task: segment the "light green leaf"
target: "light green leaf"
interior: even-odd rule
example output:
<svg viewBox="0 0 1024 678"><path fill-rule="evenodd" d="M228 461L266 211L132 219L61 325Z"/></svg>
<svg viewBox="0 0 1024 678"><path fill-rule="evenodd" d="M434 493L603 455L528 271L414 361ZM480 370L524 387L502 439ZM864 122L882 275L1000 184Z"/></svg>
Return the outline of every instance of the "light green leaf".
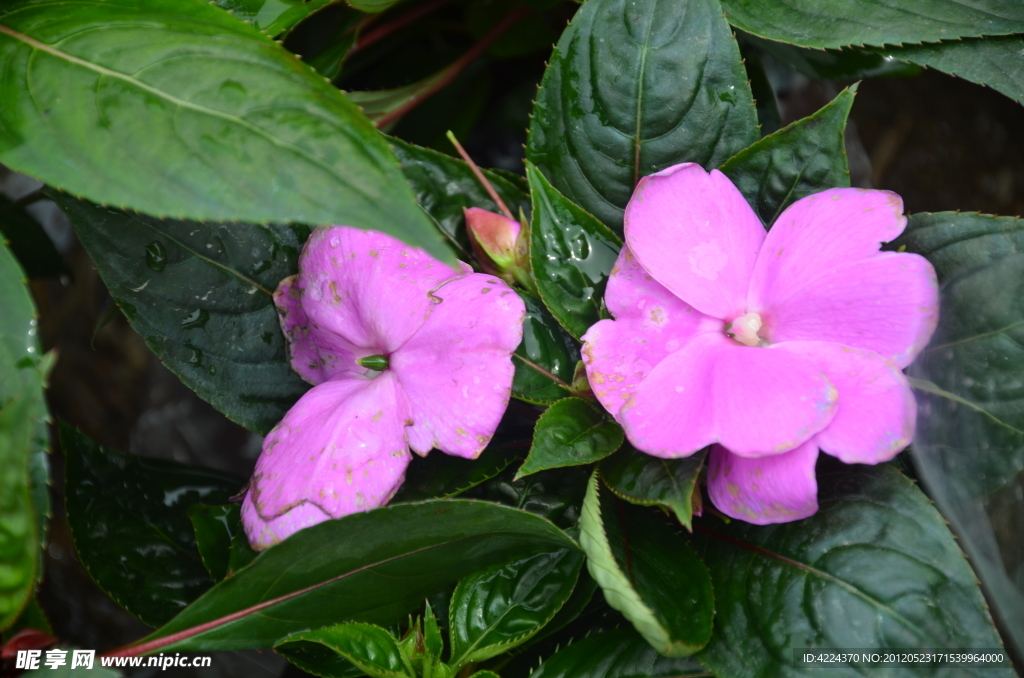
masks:
<svg viewBox="0 0 1024 678"><path fill-rule="evenodd" d="M0 163L94 202L128 207L152 215L197 220L337 224L384 231L453 262L434 227L418 208L388 146L357 107L310 68L264 34L202 0L8 0L0 10L0 58L8 75L0 95Z"/></svg>
<svg viewBox="0 0 1024 678"><path fill-rule="evenodd" d="M622 446L624 438L623 429L596 406L580 398L571 397L560 400L550 406L537 421L533 442L529 455L517 473L516 479L547 469L591 464L612 454Z"/></svg>
<svg viewBox="0 0 1024 678"><path fill-rule="evenodd" d="M313 642L324 646L350 662L360 670L373 678L413 678L417 675L409 661L402 653L396 641L387 630L370 624L348 623L299 633L288 636L276 645L275 649L293 643Z"/></svg>

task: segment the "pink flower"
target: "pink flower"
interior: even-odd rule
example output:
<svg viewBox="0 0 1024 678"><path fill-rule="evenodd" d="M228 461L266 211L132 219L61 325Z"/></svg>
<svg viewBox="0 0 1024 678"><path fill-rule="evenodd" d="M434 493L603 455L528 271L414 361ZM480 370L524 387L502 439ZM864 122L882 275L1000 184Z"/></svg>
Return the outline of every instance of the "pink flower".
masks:
<svg viewBox="0 0 1024 678"><path fill-rule="evenodd" d="M274 296L288 344L292 367L313 386L267 436L241 511L247 535L255 548L267 547L312 524L385 505L402 484L411 449L424 456L434 447L456 456L475 458L487 445L508 405L514 368L510 358L521 339L525 306L516 293L494 277L451 268L419 250L381 233L338 226L318 229L306 244L299 261L300 274L283 280Z"/></svg>
<svg viewBox="0 0 1024 678"><path fill-rule="evenodd" d="M641 451L663 458L686 457L711 444L707 490L719 509L730 516L758 524L785 522L812 515L817 509L815 465L819 449L847 463L874 464L891 459L911 441L915 424L915 401L902 369L925 347L938 321L937 280L932 266L919 255L879 251L880 244L896 238L906 225L901 198L886 191L834 188L797 201L782 213L768 234L737 188L719 171L706 172L696 164L680 164L641 180L625 210L625 245L606 288L606 304L615 319L598 321L585 335L584 358L592 387L605 408L622 424L631 442Z"/></svg>

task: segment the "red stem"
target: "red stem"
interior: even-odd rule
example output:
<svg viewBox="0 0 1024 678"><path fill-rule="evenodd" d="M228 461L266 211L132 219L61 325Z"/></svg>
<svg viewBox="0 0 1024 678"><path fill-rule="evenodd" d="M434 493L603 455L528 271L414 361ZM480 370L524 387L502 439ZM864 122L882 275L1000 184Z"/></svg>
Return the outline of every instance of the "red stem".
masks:
<svg viewBox="0 0 1024 678"><path fill-rule="evenodd" d="M449 130L447 137L462 158L470 168L476 178L486 191L502 213L510 220L514 220L512 213L482 172L455 137L453 133Z"/></svg>
<svg viewBox="0 0 1024 678"><path fill-rule="evenodd" d="M428 14L448 4L451 0L433 0L432 2L428 2L384 25L358 38L350 50L349 55L361 50L385 37L391 33Z"/></svg>
<svg viewBox="0 0 1024 678"><path fill-rule="evenodd" d="M411 99L407 103L385 115L376 122L376 127L381 128L404 115L428 98L448 85L456 78L474 61L480 56L506 31L533 10L528 7L523 7L508 15L485 35L482 39L472 46L466 53L447 68L444 76L419 95Z"/></svg>

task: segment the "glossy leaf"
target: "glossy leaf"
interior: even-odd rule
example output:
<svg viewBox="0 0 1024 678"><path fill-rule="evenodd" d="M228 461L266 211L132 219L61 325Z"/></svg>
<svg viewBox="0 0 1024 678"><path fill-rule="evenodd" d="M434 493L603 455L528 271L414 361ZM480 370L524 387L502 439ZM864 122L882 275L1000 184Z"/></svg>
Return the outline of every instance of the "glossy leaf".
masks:
<svg viewBox="0 0 1024 678"><path fill-rule="evenodd" d="M575 528L580 515L580 507L585 493L589 469L585 467L568 467L538 473L519 480L514 480L514 469L508 469L498 476L467 491L461 496L478 498L503 504L544 517L564 529Z"/></svg>
<svg viewBox="0 0 1024 678"><path fill-rule="evenodd" d="M558 401L548 408L537 421L534 438L529 455L517 472L516 479L547 469L590 464L609 456L621 447L624 439L622 428L594 405L580 398L571 397Z"/></svg>
<svg viewBox="0 0 1024 678"><path fill-rule="evenodd" d="M463 213L464 207L477 207L495 212L500 210L475 177L467 164L461 160L433 150L417 146L394 138L390 138L393 149L401 163L403 172L421 207L437 221L446 237L463 252L462 258L468 258L470 249ZM493 170L482 169L483 174L513 213L517 213L520 208L530 210L530 200L527 190Z"/></svg>
<svg viewBox="0 0 1024 678"><path fill-rule="evenodd" d="M366 675L364 671L353 664L344 657L328 647L318 642L308 641L290 641L286 639L274 648L275 652L285 657L289 662L305 672L321 678L359 678Z"/></svg>
<svg viewBox="0 0 1024 678"><path fill-rule="evenodd" d="M600 318L601 302L608 277L622 247L622 240L596 219L560 194L533 165L528 163L527 172L533 205L530 253L532 268L540 296L554 317L578 340Z"/></svg>
<svg viewBox="0 0 1024 678"><path fill-rule="evenodd" d="M56 277L62 275L71 275L67 265L40 224L23 209L0 195L0 233L28 277L35 278Z"/></svg>
<svg viewBox="0 0 1024 678"><path fill-rule="evenodd" d="M552 619L534 636L517 648L519 650L525 649L554 634L576 621L591 603L598 588L597 584L584 567L580 572L575 586L569 598Z"/></svg>
<svg viewBox="0 0 1024 678"><path fill-rule="evenodd" d="M232 575L253 560L257 554L250 547L241 522L239 502L219 505L194 504L189 507L187 512L194 529L197 547L204 566L214 581L219 581Z"/></svg>
<svg viewBox="0 0 1024 678"><path fill-rule="evenodd" d="M836 48L851 45L877 45L928 42L966 37L1024 32L1024 5L996 0L903 0L898 3L884 3L873 0L800 0L784 3L766 3L759 0L722 0L729 23L749 33L765 38L813 48Z"/></svg>
<svg viewBox="0 0 1024 678"><path fill-rule="evenodd" d="M584 561L583 554L576 549L563 549L533 556L475 573L460 581L452 596L450 612L451 666L456 669L467 664L491 658L521 644L539 632L555 615L571 596Z"/></svg>
<svg viewBox="0 0 1024 678"><path fill-rule="evenodd" d="M535 404L549 404L570 395L569 388L573 380L575 366L579 359L579 345L570 337L538 299L528 293L517 290L526 307L522 342L513 355L515 370L511 395L521 400Z"/></svg>
<svg viewBox="0 0 1024 678"><path fill-rule="evenodd" d="M1020 500L1021 472L1024 468L1024 406L1017 385L1024 376L1024 315L1018 298L1024 283L1024 219L948 212L912 215L905 234L892 245L926 256L936 268L942 288L940 324L931 345L911 368L919 407L917 434L911 451L918 474L945 518L949 520L989 594L988 599L1005 622L1009 641L1024 651L1024 584L1012 573L1019 568L1019 530L1013 527L1024 517L1024 504Z"/></svg>
<svg viewBox="0 0 1024 678"><path fill-rule="evenodd" d="M437 619L428 600L425 604L423 620L423 648L428 662L432 664L440 661L441 656L444 648L444 643Z"/></svg>
<svg viewBox="0 0 1024 678"><path fill-rule="evenodd" d="M641 676L649 678L710 678L712 674L706 671L693 658L670 658L662 656L632 628L625 627L581 639L562 649L547 659L531 674L532 678L635 678Z"/></svg>
<svg viewBox="0 0 1024 678"><path fill-rule="evenodd" d="M408 659L404 656L395 640L387 630L370 624L349 623L303 632L289 636L279 643L277 647L295 642L312 642L320 644L341 656L371 678L414 678L416 674Z"/></svg>
<svg viewBox="0 0 1024 678"><path fill-rule="evenodd" d="M455 496L496 476L522 457L529 446L529 440L521 443L496 443L487 447L476 460L470 460L434 451L426 457L415 456L406 471L405 480L391 503L407 502Z"/></svg>
<svg viewBox="0 0 1024 678"><path fill-rule="evenodd" d="M844 139L844 131L856 89L855 85L844 90L830 103L809 117L797 121L763 139L729 159L721 168L743 194L766 226L770 226L784 209L799 199L832 187L846 187L850 185L849 171Z"/></svg>
<svg viewBox="0 0 1024 678"><path fill-rule="evenodd" d="M711 169L758 139L757 116L737 46L717 0L590 0L583 5L561 37L551 57L537 97L530 129L526 155L561 193L615 231L621 231L624 208L640 178L681 162L697 162Z"/></svg>
<svg viewBox="0 0 1024 678"><path fill-rule="evenodd" d="M573 541L549 522L527 513L487 503L459 500L442 500L411 504L401 504L327 521L306 529L261 553L251 564L214 587L132 652L180 650L205 651L267 647L298 631L350 621L385 624L399 621L426 597L478 569L524 555L562 548L576 548Z"/></svg>
<svg viewBox="0 0 1024 678"><path fill-rule="evenodd" d="M369 13L378 13L383 12L395 5L400 0L345 0L350 6L358 10Z"/></svg>
<svg viewBox="0 0 1024 678"><path fill-rule="evenodd" d="M840 50L826 50L805 48L782 42L767 40L748 34L742 34L741 43L747 43L769 55L777 62L813 79L826 79L855 80L875 77L916 75L921 72L920 67L902 61L898 58L888 58L879 52L853 47L847 47Z"/></svg>
<svg viewBox="0 0 1024 678"><path fill-rule="evenodd" d="M10 250L0 242L0 335L0 632L12 625L32 598L36 582L41 573L41 548L45 526L42 512L34 505L30 465L39 448L38 429L40 419L45 420L46 408L43 398L44 366L40 364L40 348L36 333L35 307L23 280L24 274Z"/></svg>
<svg viewBox="0 0 1024 678"><path fill-rule="evenodd" d="M182 381L229 418L257 432L265 433L281 419L287 410L309 387L291 368L272 295L281 279L297 272L297 258L309 229L291 226L256 226L248 224L210 224L165 220L101 208L59 193L52 196L66 213L115 301L147 344Z"/></svg>
<svg viewBox="0 0 1024 678"><path fill-rule="evenodd" d="M7 79L0 98L0 163L94 202L128 207L153 215L199 220L341 224L384 231L451 261L438 234L416 205L386 143L356 106L314 71L267 36L203 0L9 0L0 10L0 57L6 65ZM103 24L102 40L88 28Z"/></svg>
<svg viewBox="0 0 1024 678"><path fill-rule="evenodd" d="M606 486L617 496L633 504L663 506L672 510L679 521L688 529L692 528L693 498L697 481L707 455L707 450L703 450L689 457L677 459L661 459L643 453L627 444L621 451L600 463L600 476Z"/></svg>
<svg viewBox="0 0 1024 678"><path fill-rule="evenodd" d="M239 491L242 481L213 470L187 466L173 462L122 454L97 444L67 424L60 423L61 447L66 459L65 478L65 500L69 525L79 559L94 581L117 603L148 625L157 626L168 621L213 584L201 561L188 511L191 505L201 502L223 502Z"/></svg>
<svg viewBox="0 0 1024 678"><path fill-rule="evenodd" d="M288 32L297 24L322 8L337 0L215 0L216 4L244 21L250 23L259 30L273 36Z"/></svg>
<svg viewBox="0 0 1024 678"><path fill-rule="evenodd" d="M875 467L834 463L818 467L819 512L808 519L762 527L735 520L727 525L709 519L694 529L704 536L704 544L695 543L713 577L716 606L715 633L709 645L697 658L717 676L785 675L794 677L819 675L819 669L795 666L793 648L849 648L912 651L916 648L997 648L1001 646L973 574L941 516L913 483L887 464ZM957 667L945 676L1012 676L1012 669ZM861 675L865 669L837 666L836 675ZM906 670L893 675L944 675Z"/></svg>
<svg viewBox="0 0 1024 678"><path fill-rule="evenodd" d="M1004 36L945 42L937 44L909 45L903 47L880 50L881 54L889 58L903 60L945 72L992 88L1019 102L1024 104L1024 41L1018 36Z"/></svg>
<svg viewBox="0 0 1024 678"><path fill-rule="evenodd" d="M715 601L708 569L689 545L648 509L619 501L612 493L601 489L596 471L590 481L582 511L580 542L587 555L588 571L601 587L609 605L623 614L658 653L668 657L689 656L706 645L711 637Z"/></svg>

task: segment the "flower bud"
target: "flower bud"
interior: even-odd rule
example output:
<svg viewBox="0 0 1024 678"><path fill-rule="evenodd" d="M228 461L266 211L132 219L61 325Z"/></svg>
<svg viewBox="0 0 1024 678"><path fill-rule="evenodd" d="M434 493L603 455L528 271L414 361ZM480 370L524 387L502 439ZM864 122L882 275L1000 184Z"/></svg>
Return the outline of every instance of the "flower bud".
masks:
<svg viewBox="0 0 1024 678"><path fill-rule="evenodd" d="M484 272L503 277L516 265L516 246L522 230L520 223L505 216L475 207L464 208L467 227L475 253Z"/></svg>

